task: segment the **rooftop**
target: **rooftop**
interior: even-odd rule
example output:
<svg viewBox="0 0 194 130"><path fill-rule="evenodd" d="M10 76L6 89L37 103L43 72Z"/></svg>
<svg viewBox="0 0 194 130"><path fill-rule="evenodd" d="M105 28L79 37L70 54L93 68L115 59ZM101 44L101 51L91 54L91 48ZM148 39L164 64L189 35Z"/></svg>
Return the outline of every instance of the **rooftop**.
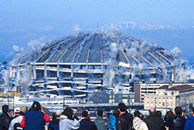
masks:
<svg viewBox="0 0 194 130"><path fill-rule="evenodd" d="M180 90L194 89L194 87L190 85L180 85L172 87L168 86L169 85L165 85L159 88L160 89L173 90L182 91Z"/></svg>
<svg viewBox="0 0 194 130"><path fill-rule="evenodd" d="M122 63L124 65L136 67L145 67L169 66L174 66L175 62L177 58L173 53L155 44L123 35L119 35L111 36L107 34L103 33L78 33L80 34L67 36L61 39L53 41L45 45L42 49L35 52L29 53L18 59L17 62L18 64L31 63L31 62L36 63L107 63L111 59L118 63L118 64Z"/></svg>

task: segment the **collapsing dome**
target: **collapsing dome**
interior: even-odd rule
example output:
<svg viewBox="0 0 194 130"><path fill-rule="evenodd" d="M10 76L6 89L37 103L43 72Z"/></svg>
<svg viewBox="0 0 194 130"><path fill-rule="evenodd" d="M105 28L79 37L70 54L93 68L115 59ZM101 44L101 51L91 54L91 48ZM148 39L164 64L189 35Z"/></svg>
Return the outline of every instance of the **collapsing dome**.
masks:
<svg viewBox="0 0 194 130"><path fill-rule="evenodd" d="M33 53L29 53L18 59L16 61L10 68L10 77L13 81L13 86L15 86L22 91L27 88L31 91L61 95L69 95L77 97L87 97L87 94L90 93L101 90L124 89L128 91L132 91L132 84L141 82L145 83L166 82L173 82L174 80L175 67L178 66L176 62L180 59L172 53L161 47L155 44L150 43L130 37L125 36L118 34L111 35L103 33L78 33L80 34L71 35L58 40L56 40L46 44L41 50L34 51ZM26 76L31 79L27 82L31 84L25 86L25 82L21 84L22 77Z"/></svg>

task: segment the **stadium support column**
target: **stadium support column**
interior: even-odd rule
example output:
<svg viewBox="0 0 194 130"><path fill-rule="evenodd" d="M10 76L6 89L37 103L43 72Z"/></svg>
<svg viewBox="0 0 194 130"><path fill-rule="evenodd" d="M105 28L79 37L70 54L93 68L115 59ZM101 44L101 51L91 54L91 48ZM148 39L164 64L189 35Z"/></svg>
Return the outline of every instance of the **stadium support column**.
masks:
<svg viewBox="0 0 194 130"><path fill-rule="evenodd" d="M154 71L153 83L156 83L157 79L157 68L155 68Z"/></svg>
<svg viewBox="0 0 194 130"><path fill-rule="evenodd" d="M13 85L13 67L10 66L9 68L8 77L8 83L7 81L8 85L7 83L9 89L10 86L12 89Z"/></svg>
<svg viewBox="0 0 194 130"><path fill-rule="evenodd" d="M20 74L19 70L20 72L18 64L16 68L17 70L16 69L17 72L15 76L16 79L16 76L19 80L20 78Z"/></svg>
<svg viewBox="0 0 194 130"><path fill-rule="evenodd" d="M37 80L36 73L36 66L33 62L32 66L33 72L33 79L31 87L31 89L35 91L37 86L33 86L36 84L36 78Z"/></svg>
<svg viewBox="0 0 194 130"><path fill-rule="evenodd" d="M71 89L72 93L72 96L75 97L75 96L76 83L74 82L77 81L73 79L75 78L71 78L71 87L72 91Z"/></svg>
<svg viewBox="0 0 194 130"><path fill-rule="evenodd" d="M21 91L21 83L20 72L18 64L15 69L17 69L16 72L16 74L14 78L15 78L15 79L18 83L18 86L16 86L17 88L17 90ZM19 81L16 80L17 77L19 80Z"/></svg>
<svg viewBox="0 0 194 130"><path fill-rule="evenodd" d="M171 83L174 83L175 79L175 67L174 67L171 74Z"/></svg>
<svg viewBox="0 0 194 130"><path fill-rule="evenodd" d="M90 90L89 89L88 84L88 79L86 79L86 90ZM88 99L88 91L86 93L86 99Z"/></svg>
<svg viewBox="0 0 194 130"><path fill-rule="evenodd" d="M73 78L73 70L74 72L73 68L73 64L71 64L71 78Z"/></svg>
<svg viewBox="0 0 194 130"><path fill-rule="evenodd" d="M57 79L61 78L60 77L59 70L59 64L57 64Z"/></svg>
<svg viewBox="0 0 194 130"><path fill-rule="evenodd" d="M9 76L10 77L8 78L13 77L12 71L14 71L12 69L14 68L10 66L9 69L9 73L8 71Z"/></svg>
<svg viewBox="0 0 194 130"><path fill-rule="evenodd" d="M36 80L36 67L34 63L33 66L33 80Z"/></svg>
<svg viewBox="0 0 194 130"><path fill-rule="evenodd" d="M44 64L44 89L48 88L47 87L47 66L48 65Z"/></svg>
<svg viewBox="0 0 194 130"><path fill-rule="evenodd" d="M48 65L44 64L44 79L47 79L47 66Z"/></svg>

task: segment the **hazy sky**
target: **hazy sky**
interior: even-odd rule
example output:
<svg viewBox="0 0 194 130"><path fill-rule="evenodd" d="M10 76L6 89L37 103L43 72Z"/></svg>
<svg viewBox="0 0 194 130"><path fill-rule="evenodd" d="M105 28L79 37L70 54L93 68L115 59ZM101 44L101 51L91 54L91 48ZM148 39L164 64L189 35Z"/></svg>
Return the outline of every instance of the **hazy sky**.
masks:
<svg viewBox="0 0 194 130"><path fill-rule="evenodd" d="M25 48L28 42L35 39L40 39L42 38L46 41L59 37L61 37L71 32L75 26L79 27L83 30L96 30L98 21L99 28L103 27L107 24L118 24L121 22L128 22L132 25L135 25L135 29L130 32L136 36L147 39L154 42L157 41L163 46L168 49L178 46L183 52L184 56L194 56L194 54L188 51L193 51L194 45L193 31L194 29L194 0L0 0L0 53L1 51L0 59L1 59L12 50L13 45L23 46ZM157 33L153 32L157 30Z"/></svg>

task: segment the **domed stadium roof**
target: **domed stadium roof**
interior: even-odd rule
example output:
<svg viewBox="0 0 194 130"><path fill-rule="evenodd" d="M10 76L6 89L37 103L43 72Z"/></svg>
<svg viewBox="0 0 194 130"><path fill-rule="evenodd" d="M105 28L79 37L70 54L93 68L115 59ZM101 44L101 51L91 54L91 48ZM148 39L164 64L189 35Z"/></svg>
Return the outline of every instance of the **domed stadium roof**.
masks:
<svg viewBox="0 0 194 130"><path fill-rule="evenodd" d="M150 43L130 37L125 36L121 35L110 35L102 33L81 33L65 37L59 40L54 41L48 44L39 51L32 54L28 54L17 60L17 64L34 63L74 63L109 63L113 61L118 64L121 63L130 66L134 67L138 65L140 67L145 67L170 66L174 66L177 58L174 54L159 46L155 44Z"/></svg>

